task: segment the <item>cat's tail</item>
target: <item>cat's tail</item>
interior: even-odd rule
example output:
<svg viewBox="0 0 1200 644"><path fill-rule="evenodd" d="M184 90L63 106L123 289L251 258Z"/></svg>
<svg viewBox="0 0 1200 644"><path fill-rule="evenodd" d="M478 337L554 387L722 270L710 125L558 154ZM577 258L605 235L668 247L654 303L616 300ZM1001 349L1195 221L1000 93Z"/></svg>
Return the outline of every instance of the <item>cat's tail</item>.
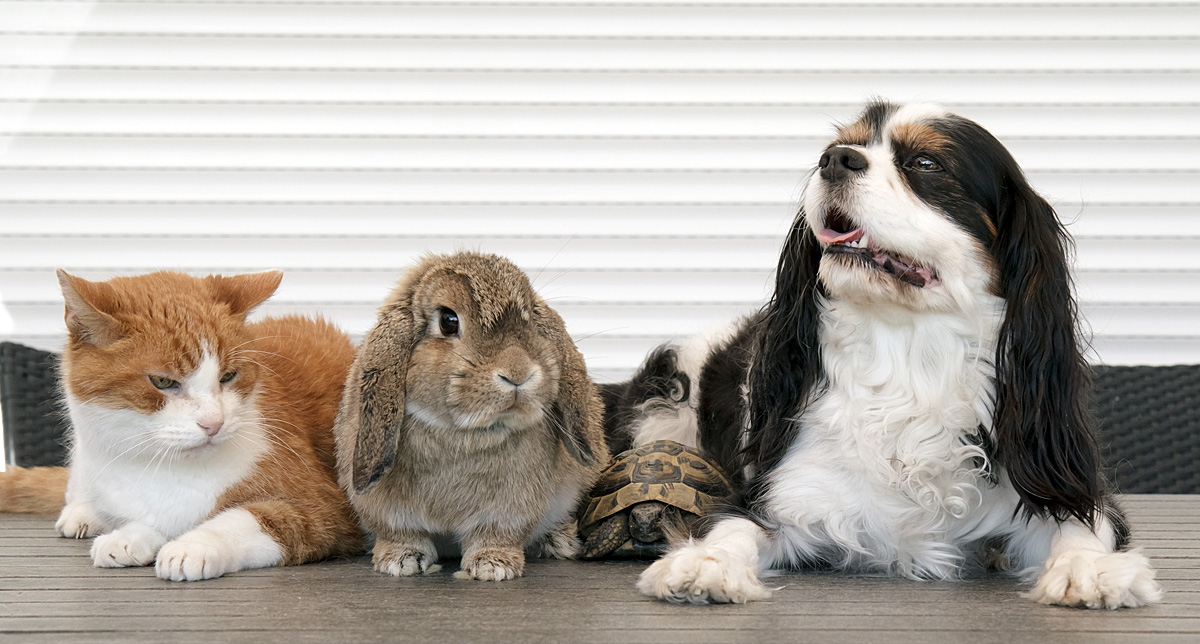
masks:
<svg viewBox="0 0 1200 644"><path fill-rule="evenodd" d="M25 468L9 466L7 470L0 473L0 512L21 513L54 514L60 512L65 504L65 495L68 478L68 467L43 467Z"/></svg>

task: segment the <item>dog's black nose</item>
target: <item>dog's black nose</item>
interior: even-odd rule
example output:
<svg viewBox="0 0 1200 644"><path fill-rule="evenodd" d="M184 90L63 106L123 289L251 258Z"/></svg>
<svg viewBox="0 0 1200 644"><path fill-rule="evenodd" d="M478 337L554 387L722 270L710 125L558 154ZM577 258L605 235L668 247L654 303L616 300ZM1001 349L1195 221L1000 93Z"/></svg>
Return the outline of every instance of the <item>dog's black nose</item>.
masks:
<svg viewBox="0 0 1200 644"><path fill-rule="evenodd" d="M839 182L844 180L848 177L866 170L868 166L868 160L864 155L852 148L841 146L828 148L821 157L818 164L822 178L831 182Z"/></svg>

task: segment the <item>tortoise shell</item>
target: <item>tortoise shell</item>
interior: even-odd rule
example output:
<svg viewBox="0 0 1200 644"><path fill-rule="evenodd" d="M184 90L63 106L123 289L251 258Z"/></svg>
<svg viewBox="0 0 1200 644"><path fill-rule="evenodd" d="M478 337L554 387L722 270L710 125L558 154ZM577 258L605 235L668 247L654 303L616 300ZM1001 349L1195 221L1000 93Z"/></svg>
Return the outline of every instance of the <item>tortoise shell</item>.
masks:
<svg viewBox="0 0 1200 644"><path fill-rule="evenodd" d="M593 488L579 520L580 529L585 535L605 518L628 509L635 504L648 501L658 501L695 515L704 515L719 503L732 495L733 488L730 478L722 469L706 460L698 450L673 441L659 440L619 454L601 476Z"/></svg>

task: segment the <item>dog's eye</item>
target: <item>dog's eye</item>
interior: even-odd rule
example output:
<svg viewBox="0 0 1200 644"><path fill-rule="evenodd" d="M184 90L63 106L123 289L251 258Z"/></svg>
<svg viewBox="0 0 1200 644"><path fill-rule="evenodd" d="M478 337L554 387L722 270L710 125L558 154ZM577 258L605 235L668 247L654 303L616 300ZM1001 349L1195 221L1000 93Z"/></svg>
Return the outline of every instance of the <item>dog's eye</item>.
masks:
<svg viewBox="0 0 1200 644"><path fill-rule="evenodd" d="M943 170L942 166L932 159L926 156L915 156L906 164L908 168L921 172L939 172Z"/></svg>
<svg viewBox="0 0 1200 644"><path fill-rule="evenodd" d="M453 336L458 334L459 330L459 319L455 311L444 307L440 309L439 320L439 329L444 336Z"/></svg>

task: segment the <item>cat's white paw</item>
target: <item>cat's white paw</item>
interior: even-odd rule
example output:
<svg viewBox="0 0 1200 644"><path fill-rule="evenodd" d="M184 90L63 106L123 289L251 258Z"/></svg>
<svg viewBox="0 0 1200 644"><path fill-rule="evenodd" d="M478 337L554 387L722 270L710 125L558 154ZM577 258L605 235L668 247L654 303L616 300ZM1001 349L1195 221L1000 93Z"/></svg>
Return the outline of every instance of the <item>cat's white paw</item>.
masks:
<svg viewBox="0 0 1200 644"><path fill-rule="evenodd" d="M139 524L130 524L110 533L98 537L94 540L91 550L91 556L95 567L121 567L144 566L153 562L165 540L155 529Z"/></svg>
<svg viewBox="0 0 1200 644"><path fill-rule="evenodd" d="M1163 592L1155 579L1155 572L1146 557L1139 550L1111 553L1082 549L1075 549L1053 557L1046 561L1043 572L1028 596L1041 603L1068 606L1112 609L1143 606L1160 600Z"/></svg>
<svg viewBox="0 0 1200 644"><path fill-rule="evenodd" d="M159 552L156 564L156 575L161 579L175 581L195 581L219 577L227 573L236 571L235 554L224 540L212 535L190 534L165 544Z"/></svg>
<svg viewBox="0 0 1200 644"><path fill-rule="evenodd" d="M744 603L748 601L768 598L771 594L758 579L756 562L747 561L723 548L700 544L687 546L671 552L652 564L640 577L637 587L643 594L678 603L706 604L711 603Z"/></svg>
<svg viewBox="0 0 1200 644"><path fill-rule="evenodd" d="M65 506L61 512L55 526L56 531L62 536L68 538L80 539L92 537L102 532L101 522L88 505L83 503L72 503Z"/></svg>

